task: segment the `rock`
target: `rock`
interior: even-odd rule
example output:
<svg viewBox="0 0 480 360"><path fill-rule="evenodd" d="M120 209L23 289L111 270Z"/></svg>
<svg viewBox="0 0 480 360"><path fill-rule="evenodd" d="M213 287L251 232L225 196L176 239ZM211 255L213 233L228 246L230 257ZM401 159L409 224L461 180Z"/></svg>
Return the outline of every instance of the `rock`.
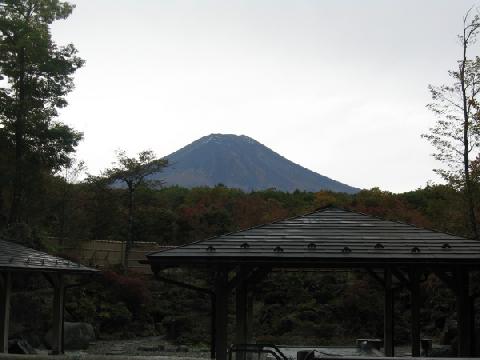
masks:
<svg viewBox="0 0 480 360"><path fill-rule="evenodd" d="M105 355L123 355L127 352L124 350L110 350L106 352Z"/></svg>
<svg viewBox="0 0 480 360"><path fill-rule="evenodd" d="M176 348L176 352L188 352L189 350L190 349L186 346L184 345L180 345Z"/></svg>
<svg viewBox="0 0 480 360"><path fill-rule="evenodd" d="M361 352L365 352L367 353L375 349L375 350L379 350L383 345L383 341L380 339L357 339L356 342L357 347Z"/></svg>
<svg viewBox="0 0 480 360"><path fill-rule="evenodd" d="M432 349L429 355L431 357L451 357L454 355L454 351L450 345L433 345Z"/></svg>
<svg viewBox="0 0 480 360"><path fill-rule="evenodd" d="M78 350L87 349L90 343L95 340L95 333L92 325L86 323L82 323L64 322L64 346L65 350ZM50 329L45 337L45 341L49 348L52 348L53 342L53 331Z"/></svg>
<svg viewBox="0 0 480 360"><path fill-rule="evenodd" d="M299 360L305 360L305 359L309 360L313 360L315 359L315 355L313 351L314 350L301 350L297 352L296 359Z"/></svg>
<svg viewBox="0 0 480 360"><path fill-rule="evenodd" d="M155 345L141 345L137 347L137 350L147 352L152 352L159 351L159 346Z"/></svg>
<svg viewBox="0 0 480 360"><path fill-rule="evenodd" d="M111 347L106 353L106 355L122 355L126 353L125 346L122 344L115 344L111 346Z"/></svg>

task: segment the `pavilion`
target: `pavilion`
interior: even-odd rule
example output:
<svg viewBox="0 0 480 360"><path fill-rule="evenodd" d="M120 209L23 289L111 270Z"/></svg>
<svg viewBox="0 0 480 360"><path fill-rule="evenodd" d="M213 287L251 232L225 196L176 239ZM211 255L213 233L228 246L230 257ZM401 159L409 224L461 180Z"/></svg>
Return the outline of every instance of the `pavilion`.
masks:
<svg viewBox="0 0 480 360"><path fill-rule="evenodd" d="M420 356L421 330L420 321L420 283L424 274L435 273L456 295L458 322L458 355L464 357L474 354L473 324L473 296L470 292L469 280L471 272L480 269L480 242L444 233L429 230L398 222L388 221L360 213L334 207L327 207L308 214L200 241L147 255L147 260L158 279L179 284L195 290L195 286L168 279L161 274L162 270L171 267L203 268L212 271L215 280L212 289L196 289L212 293L213 307L214 356L218 360L226 360L228 343L227 336L228 296L235 289L236 303L236 343L245 344L250 343L252 314L251 286L273 269L342 269L365 270L381 283L385 295L384 318L384 356L394 356L394 321L393 310L395 285L399 284L409 289L411 296L411 322L412 356Z"/></svg>
<svg viewBox="0 0 480 360"><path fill-rule="evenodd" d="M12 283L16 274L25 273L31 274L36 273L43 274L50 283L54 289L53 306L53 341L52 354L63 354L64 297L66 288L73 286L66 284L66 275L85 275L97 272L97 270L92 269L65 259L57 257L14 243L0 240L0 353L8 353L8 344L10 309L10 301L12 289Z"/></svg>

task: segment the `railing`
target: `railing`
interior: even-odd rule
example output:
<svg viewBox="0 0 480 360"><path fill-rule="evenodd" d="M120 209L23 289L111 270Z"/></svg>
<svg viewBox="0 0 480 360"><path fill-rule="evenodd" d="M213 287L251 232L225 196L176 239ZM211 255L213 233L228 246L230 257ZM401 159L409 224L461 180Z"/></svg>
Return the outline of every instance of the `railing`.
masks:
<svg viewBox="0 0 480 360"><path fill-rule="evenodd" d="M268 354L272 356L276 360L291 360L283 354L283 353L276 345L272 344L232 344L228 350L228 356L229 360L232 360L232 353L243 354L257 354L257 360L261 360L261 354Z"/></svg>

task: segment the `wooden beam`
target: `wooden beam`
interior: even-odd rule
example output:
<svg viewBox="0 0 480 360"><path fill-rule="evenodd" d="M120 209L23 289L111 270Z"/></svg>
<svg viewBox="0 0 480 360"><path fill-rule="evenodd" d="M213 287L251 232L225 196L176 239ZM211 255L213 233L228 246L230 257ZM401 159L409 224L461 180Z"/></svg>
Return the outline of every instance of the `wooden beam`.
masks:
<svg viewBox="0 0 480 360"><path fill-rule="evenodd" d="M8 353L9 322L10 318L10 308L11 286L11 272L6 272L4 273L0 273L0 353Z"/></svg>
<svg viewBox="0 0 480 360"><path fill-rule="evenodd" d="M455 272L456 288L457 289L456 294L457 318L458 324L458 356L463 357L470 356L471 354L472 341L471 322L472 320L471 305L469 293L469 274L468 270L457 268Z"/></svg>
<svg viewBox="0 0 480 360"><path fill-rule="evenodd" d="M420 355L421 344L420 331L420 281L419 273L418 269L413 269L409 270L409 279L411 294L411 327L412 353L412 357L419 357Z"/></svg>
<svg viewBox="0 0 480 360"><path fill-rule="evenodd" d="M65 287L65 282L63 274L59 273L52 277L54 280L53 284L54 284L53 312L53 333L52 354L57 355L64 353L64 309Z"/></svg>
<svg viewBox="0 0 480 360"><path fill-rule="evenodd" d="M393 275L397 278L400 283L408 289L411 285L409 280L407 278L400 270L396 268L392 268L391 270Z"/></svg>
<svg viewBox="0 0 480 360"><path fill-rule="evenodd" d="M215 282L216 314L215 322L216 326L215 353L215 360L227 360L227 351L228 341L227 337L228 323L228 297L229 293L228 288L228 272L224 269L220 269L216 271Z"/></svg>
<svg viewBox="0 0 480 360"><path fill-rule="evenodd" d="M392 284L392 273L390 268L385 268L384 273L384 295L385 293L384 300L384 355L387 357L394 357L394 292Z"/></svg>
<svg viewBox="0 0 480 360"><path fill-rule="evenodd" d="M158 273L154 274L156 280L166 283L174 285L190 290L202 293L208 294L212 294L212 290L206 288L202 288L191 284L185 283L172 279L162 276Z"/></svg>
<svg viewBox="0 0 480 360"><path fill-rule="evenodd" d="M376 280L379 285L383 288L385 288L385 279L381 277L372 269L367 267L366 270L369 275L374 279Z"/></svg>

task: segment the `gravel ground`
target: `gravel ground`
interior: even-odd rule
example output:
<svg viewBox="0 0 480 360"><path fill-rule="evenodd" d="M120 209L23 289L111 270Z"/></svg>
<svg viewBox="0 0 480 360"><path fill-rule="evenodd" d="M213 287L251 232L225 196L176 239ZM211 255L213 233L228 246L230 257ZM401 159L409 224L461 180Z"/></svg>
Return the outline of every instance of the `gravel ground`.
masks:
<svg viewBox="0 0 480 360"><path fill-rule="evenodd" d="M196 359L209 358L210 353L208 348L195 348L182 345L178 346L170 344L161 337L146 337L144 338L140 338L125 340L121 340L97 341L91 344L87 350L79 352L73 352L70 354L110 355L149 356L147 357L158 356L165 356L176 359L183 358L194 358Z"/></svg>
<svg viewBox="0 0 480 360"><path fill-rule="evenodd" d="M180 345L180 346L173 345L165 341L163 337L146 337L124 340L100 340L91 344L87 350L79 351L70 351L66 352L65 356L54 356L58 360L64 359L73 360L106 360L110 359L121 360L202 360L210 358L210 353L208 348L203 348ZM355 347L316 347L320 356L330 357L345 356L346 359L361 355ZM22 355L18 357L10 355L4 355L0 354L0 360L9 359L30 360L28 359L41 360L54 359L48 355L48 350L38 350L38 355L30 356ZM287 357L295 359L298 350L305 350L300 347L286 347L280 346ZM397 357L410 357L410 346L399 346L395 348ZM447 357L452 355L449 352L449 347L441 346L436 345L433 349L437 356L442 356ZM379 351L378 354L369 354L368 358L371 359L382 355Z"/></svg>

